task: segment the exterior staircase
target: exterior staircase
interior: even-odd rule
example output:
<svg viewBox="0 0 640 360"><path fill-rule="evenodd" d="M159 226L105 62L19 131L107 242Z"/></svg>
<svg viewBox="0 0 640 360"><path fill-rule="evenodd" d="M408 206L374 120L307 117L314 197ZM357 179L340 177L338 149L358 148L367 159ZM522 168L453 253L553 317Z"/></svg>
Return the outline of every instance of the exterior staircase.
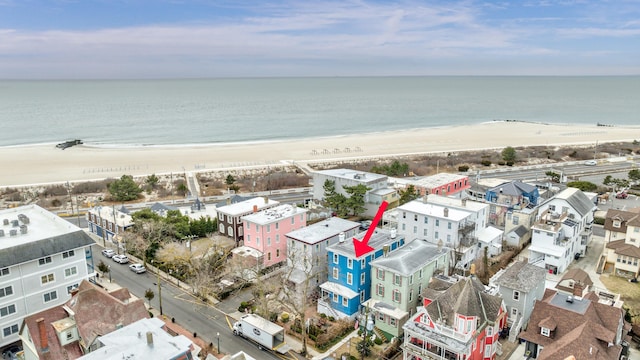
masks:
<svg viewBox="0 0 640 360"><path fill-rule="evenodd" d="M509 341L511 342L515 342L517 341L517 337L520 332L523 325L523 322L524 318L519 312L518 315L515 321L514 321L509 333Z"/></svg>
<svg viewBox="0 0 640 360"><path fill-rule="evenodd" d="M387 338L381 330L376 326L374 326L373 331L376 335L378 337L382 339L384 341L382 342L387 342L388 339Z"/></svg>

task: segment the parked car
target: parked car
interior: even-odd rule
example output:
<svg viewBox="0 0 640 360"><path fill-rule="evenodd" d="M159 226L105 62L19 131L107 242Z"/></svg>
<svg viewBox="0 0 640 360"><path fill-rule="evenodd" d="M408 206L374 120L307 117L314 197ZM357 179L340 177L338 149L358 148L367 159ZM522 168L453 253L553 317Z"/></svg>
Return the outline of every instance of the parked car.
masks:
<svg viewBox="0 0 640 360"><path fill-rule="evenodd" d="M586 160L584 163L584 165L591 166L595 166L597 165L597 161L595 160Z"/></svg>
<svg viewBox="0 0 640 360"><path fill-rule="evenodd" d="M616 198L619 199L626 199L628 196L629 195L625 192L621 192L617 194L616 193Z"/></svg>
<svg viewBox="0 0 640 360"><path fill-rule="evenodd" d="M143 265L139 263L137 263L129 265L130 270L138 274L140 274L146 272L146 268Z"/></svg>
<svg viewBox="0 0 640 360"><path fill-rule="evenodd" d="M105 257L110 258L111 258L115 255L115 251L111 249L104 249L103 251L102 249L102 253Z"/></svg>
<svg viewBox="0 0 640 360"><path fill-rule="evenodd" d="M129 262L129 260L127 256L125 255L114 255L112 258L112 260L116 262L121 264L125 264Z"/></svg>

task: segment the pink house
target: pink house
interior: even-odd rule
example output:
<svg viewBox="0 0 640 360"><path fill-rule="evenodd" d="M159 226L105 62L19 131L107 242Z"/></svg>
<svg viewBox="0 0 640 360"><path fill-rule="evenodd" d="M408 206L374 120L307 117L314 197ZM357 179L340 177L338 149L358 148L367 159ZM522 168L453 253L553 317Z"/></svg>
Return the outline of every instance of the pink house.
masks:
<svg viewBox="0 0 640 360"><path fill-rule="evenodd" d="M466 189L470 188L469 176L449 173L440 173L437 174L417 179L409 179L403 178L391 180L396 183L396 188L406 188L410 185L413 185L416 190L421 196L433 194L460 198Z"/></svg>
<svg viewBox="0 0 640 360"><path fill-rule="evenodd" d="M243 217L244 247L248 247L257 250L261 255L261 263L264 268L272 266L281 263L286 263L287 255L287 241L285 234L298 229L305 227L307 219L307 209L300 208L288 204L284 204L271 208L250 214Z"/></svg>

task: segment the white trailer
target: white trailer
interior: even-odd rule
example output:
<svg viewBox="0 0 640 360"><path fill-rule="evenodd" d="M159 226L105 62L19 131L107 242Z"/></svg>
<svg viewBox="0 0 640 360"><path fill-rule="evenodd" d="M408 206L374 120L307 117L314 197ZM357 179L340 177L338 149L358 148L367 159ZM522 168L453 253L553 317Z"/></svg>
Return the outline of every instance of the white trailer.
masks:
<svg viewBox="0 0 640 360"><path fill-rule="evenodd" d="M284 341L284 328L265 319L255 314L245 314L238 321L233 324L233 331L234 335L241 336L256 343L259 349L268 349L284 355L286 353L291 349Z"/></svg>

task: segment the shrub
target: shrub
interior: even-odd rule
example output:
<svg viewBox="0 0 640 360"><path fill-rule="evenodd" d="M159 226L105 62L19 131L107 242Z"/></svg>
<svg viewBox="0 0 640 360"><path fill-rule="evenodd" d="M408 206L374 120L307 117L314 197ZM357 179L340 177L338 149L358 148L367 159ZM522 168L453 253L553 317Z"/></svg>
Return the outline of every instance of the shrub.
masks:
<svg viewBox="0 0 640 360"><path fill-rule="evenodd" d="M328 316L326 314L322 313L318 315L321 317L320 318L324 319Z"/></svg>
<svg viewBox="0 0 640 360"><path fill-rule="evenodd" d="M461 172L467 172L469 170L469 166L467 165L461 165L458 167L458 171Z"/></svg>
<svg viewBox="0 0 640 360"><path fill-rule="evenodd" d="M287 323L290 319L290 315L287 313L283 313L281 316L281 320L283 323Z"/></svg>
<svg viewBox="0 0 640 360"><path fill-rule="evenodd" d="M332 316L328 316L328 320L333 322L334 320L335 322L335 318Z"/></svg>
<svg viewBox="0 0 640 360"><path fill-rule="evenodd" d="M487 159L481 161L481 165L485 166L489 166L491 165L491 161L489 160L485 160Z"/></svg>
<svg viewBox="0 0 640 360"><path fill-rule="evenodd" d="M382 338L378 337L376 337L376 339L374 341L375 344L378 345L382 345L383 341Z"/></svg>

